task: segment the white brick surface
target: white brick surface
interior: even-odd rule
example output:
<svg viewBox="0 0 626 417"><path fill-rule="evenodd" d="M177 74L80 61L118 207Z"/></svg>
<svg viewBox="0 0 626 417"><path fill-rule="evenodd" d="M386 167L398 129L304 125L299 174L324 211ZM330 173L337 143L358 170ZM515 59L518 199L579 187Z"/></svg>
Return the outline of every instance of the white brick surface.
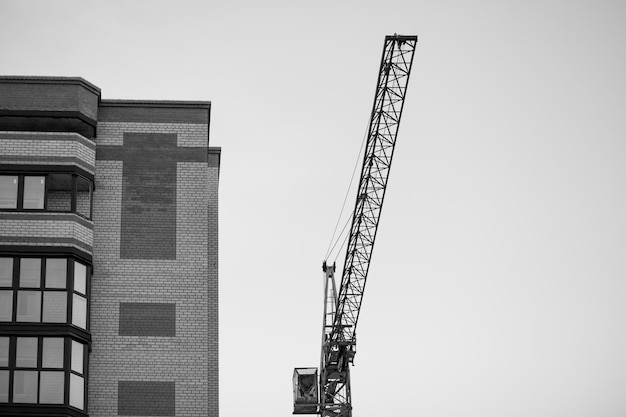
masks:
<svg viewBox="0 0 626 417"><path fill-rule="evenodd" d="M208 126L200 124L160 123L115 122L99 122L97 130L97 137L96 141L98 145L115 145L119 146L123 145L123 133L135 132L142 133L146 132L155 133L176 133L178 136L178 146L183 147L204 147L208 146Z"/></svg>
<svg viewBox="0 0 626 417"><path fill-rule="evenodd" d="M22 164L26 163L46 165L59 165L60 163L49 157L76 158L78 166L93 174L95 162L95 146L93 142L76 133L62 132L0 132L0 140L2 144L0 151L0 163L9 164ZM21 159L11 159L17 156Z"/></svg>
<svg viewBox="0 0 626 417"><path fill-rule="evenodd" d="M90 226L86 226L80 223L76 215L65 213L61 214L53 213L37 212L39 213L19 213L23 219L5 218L0 214L0 233L3 237L2 244L21 244L33 246L64 246L68 243L58 242L54 242L55 239L71 239L77 242L72 245L85 250L93 246L93 230L91 227L91 222L84 220ZM14 242L9 242L5 237L15 237ZM75 217L77 221L71 220L67 220L68 217ZM42 221L41 217L47 217L48 219ZM37 217L37 219L29 219L29 217ZM86 251L91 253L91 249ZM63 220L58 219L62 216ZM18 238L24 238L22 241Z"/></svg>
<svg viewBox="0 0 626 417"><path fill-rule="evenodd" d="M91 313L92 350L90 360L89 413L91 417L117 416L117 393L118 381L174 381L176 389L176 416L218 416L218 390L217 243L217 184L216 169L209 169L205 163L177 163L176 260L142 260L120 259L120 245L123 162L98 160L96 165L96 191L94 195L94 216L95 232L94 265L95 272L92 278ZM176 303L176 337L160 337L119 336L119 306L121 302L153 302ZM179 146L206 146L206 126L188 125L126 123L99 123L97 145L122 145L124 131L140 132L179 133Z"/></svg>

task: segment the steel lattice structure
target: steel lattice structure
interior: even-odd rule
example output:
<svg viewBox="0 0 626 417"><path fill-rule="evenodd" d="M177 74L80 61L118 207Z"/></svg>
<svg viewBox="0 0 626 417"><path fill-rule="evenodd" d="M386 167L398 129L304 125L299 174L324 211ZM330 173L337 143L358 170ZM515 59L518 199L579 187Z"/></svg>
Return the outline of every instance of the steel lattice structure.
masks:
<svg viewBox="0 0 626 417"><path fill-rule="evenodd" d="M350 373L348 364L352 363L356 349L356 338L355 333L387 184L416 44L417 36L386 36L377 82L375 98L370 120L360 179L339 292L336 297L333 274L334 267L324 266L326 277L325 323L320 374L320 416L351 417ZM328 306L335 308L332 326L328 326L329 316L333 316L333 311L327 311Z"/></svg>
<svg viewBox="0 0 626 417"><path fill-rule="evenodd" d="M339 293L333 331L333 335L340 341L353 341L372 253L384 198L407 88L417 37L395 35L386 37L384 50L378 77L375 99L370 121L367 142L362 167L360 179Z"/></svg>
<svg viewBox="0 0 626 417"><path fill-rule="evenodd" d="M369 124L365 150L342 276L338 295L334 279L335 265L323 265L325 283L324 288L324 310L319 385L313 382L317 375L317 368L295 368L294 373L294 414L318 414L323 417L351 417L352 413L349 366L353 361L356 350L356 327L384 198L417 40L417 36L386 36L377 82L375 98Z"/></svg>

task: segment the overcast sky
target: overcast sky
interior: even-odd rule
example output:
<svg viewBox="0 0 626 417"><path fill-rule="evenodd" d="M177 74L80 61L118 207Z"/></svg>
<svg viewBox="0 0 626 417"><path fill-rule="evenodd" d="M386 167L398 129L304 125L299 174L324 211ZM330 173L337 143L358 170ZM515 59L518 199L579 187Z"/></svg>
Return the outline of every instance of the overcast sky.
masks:
<svg viewBox="0 0 626 417"><path fill-rule="evenodd" d="M292 368L318 365L322 318L322 258L326 252L371 110L384 36L395 33L420 36L418 44L386 199L361 312L352 388L355 417L415 415L426 417L623 417L626 411L626 2L620 1L180 1L0 1L0 75L80 76L100 87L104 99L171 99L212 101L210 146L222 146L220 197L220 404L222 417L286 417L292 413Z"/></svg>

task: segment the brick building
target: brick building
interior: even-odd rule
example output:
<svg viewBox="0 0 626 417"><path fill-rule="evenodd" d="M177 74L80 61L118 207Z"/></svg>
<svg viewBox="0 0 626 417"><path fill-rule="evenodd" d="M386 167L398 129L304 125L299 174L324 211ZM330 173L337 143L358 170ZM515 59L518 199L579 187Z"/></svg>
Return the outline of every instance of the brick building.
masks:
<svg viewBox="0 0 626 417"><path fill-rule="evenodd" d="M210 102L103 100L99 88L80 78L52 77L0 77L0 415L63 416L218 416L218 183L220 148L209 147Z"/></svg>

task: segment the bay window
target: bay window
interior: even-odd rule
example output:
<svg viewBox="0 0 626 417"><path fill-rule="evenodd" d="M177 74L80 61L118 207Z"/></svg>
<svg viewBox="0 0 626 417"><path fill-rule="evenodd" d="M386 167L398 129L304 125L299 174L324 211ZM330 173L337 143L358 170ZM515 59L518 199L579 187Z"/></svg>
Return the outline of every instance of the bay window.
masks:
<svg viewBox="0 0 626 417"><path fill-rule="evenodd" d="M86 345L69 337L41 337L1 336L0 341L0 404L45 404L68 405L81 410L85 410L85 353Z"/></svg>
<svg viewBox="0 0 626 417"><path fill-rule="evenodd" d="M63 323L73 325L87 331L88 320L88 266L77 259L66 257L0 257L0 322L27 323Z"/></svg>
<svg viewBox="0 0 626 417"><path fill-rule="evenodd" d="M91 213L93 186L93 181L75 173L62 173L30 174L14 174L10 175L0 174L0 210L36 211L65 212L72 212L89 219L91 218Z"/></svg>
<svg viewBox="0 0 626 417"><path fill-rule="evenodd" d="M0 414L59 415L86 416L87 400L87 348L90 338L88 331L89 295L91 265L77 255L71 254L0 254Z"/></svg>

